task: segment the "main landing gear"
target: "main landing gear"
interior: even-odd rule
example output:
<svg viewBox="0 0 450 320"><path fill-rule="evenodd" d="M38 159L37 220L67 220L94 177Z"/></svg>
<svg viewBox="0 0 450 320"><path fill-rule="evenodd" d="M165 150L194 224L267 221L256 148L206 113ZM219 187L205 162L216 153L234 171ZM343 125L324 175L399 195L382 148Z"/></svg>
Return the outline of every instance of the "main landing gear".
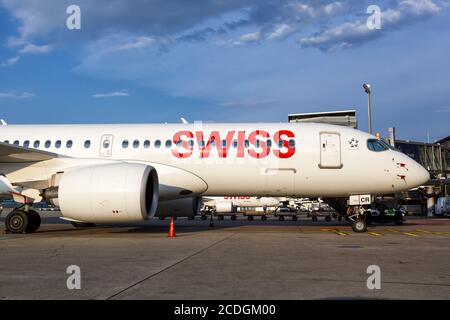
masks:
<svg viewBox="0 0 450 320"><path fill-rule="evenodd" d="M26 205L16 208L8 214L5 220L5 225L7 233L33 233L37 231L41 223L41 219L39 214L35 210L30 209L28 205Z"/></svg>

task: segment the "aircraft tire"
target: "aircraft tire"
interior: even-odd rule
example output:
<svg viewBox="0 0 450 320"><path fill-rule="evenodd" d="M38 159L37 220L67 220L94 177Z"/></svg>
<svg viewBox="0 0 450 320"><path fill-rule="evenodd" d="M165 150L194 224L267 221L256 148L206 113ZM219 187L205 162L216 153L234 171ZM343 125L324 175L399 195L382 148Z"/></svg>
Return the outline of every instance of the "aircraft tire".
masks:
<svg viewBox="0 0 450 320"><path fill-rule="evenodd" d="M5 224L6 230L10 233L14 233L18 234L21 233L27 233L29 227L30 221L30 217L24 211L20 210L14 210L8 214L5 220Z"/></svg>
<svg viewBox="0 0 450 320"><path fill-rule="evenodd" d="M363 219L357 219L359 220L355 220L352 224L352 228L354 232L358 233L362 233L367 231L367 222Z"/></svg>
<svg viewBox="0 0 450 320"><path fill-rule="evenodd" d="M29 211L24 213L28 216L29 220L29 223L27 228L26 233L32 233L36 232L39 228L41 224L41 220L40 216L36 211L32 210Z"/></svg>

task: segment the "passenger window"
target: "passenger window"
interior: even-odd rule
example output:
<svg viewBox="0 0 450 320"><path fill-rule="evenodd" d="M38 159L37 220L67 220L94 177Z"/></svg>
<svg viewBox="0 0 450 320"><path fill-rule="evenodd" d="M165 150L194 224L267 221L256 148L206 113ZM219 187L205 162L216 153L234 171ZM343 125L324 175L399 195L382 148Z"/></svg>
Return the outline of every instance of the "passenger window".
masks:
<svg viewBox="0 0 450 320"><path fill-rule="evenodd" d="M166 140L165 146L167 147L165 148L170 148L172 145L172 141L170 140Z"/></svg>
<svg viewBox="0 0 450 320"><path fill-rule="evenodd" d="M86 149L90 147L91 143L91 141L90 140L86 140L84 143L84 146Z"/></svg>
<svg viewBox="0 0 450 320"><path fill-rule="evenodd" d="M289 147L295 147L295 140L294 139L290 139L289 142Z"/></svg>
<svg viewBox="0 0 450 320"><path fill-rule="evenodd" d="M211 148L212 147L215 147L216 145L215 139L214 141L213 139L210 143Z"/></svg>
<svg viewBox="0 0 450 320"><path fill-rule="evenodd" d="M257 147L255 148L260 148L260 140L256 140L255 146Z"/></svg>
<svg viewBox="0 0 450 320"><path fill-rule="evenodd" d="M143 145L145 149L146 148L149 148L150 146L150 141L149 140L145 140Z"/></svg>
<svg viewBox="0 0 450 320"><path fill-rule="evenodd" d="M238 147L238 142L235 138L233 141L233 147L236 148Z"/></svg>
<svg viewBox="0 0 450 320"><path fill-rule="evenodd" d="M4 140L4 144L5 143L9 144L9 140Z"/></svg>
<svg viewBox="0 0 450 320"><path fill-rule="evenodd" d="M157 149L161 147L161 141L160 140L156 140L154 144L155 148L157 148Z"/></svg>
<svg viewBox="0 0 450 320"><path fill-rule="evenodd" d="M45 143L45 148L49 148L51 145L51 141L49 140L48 139Z"/></svg>
<svg viewBox="0 0 450 320"><path fill-rule="evenodd" d="M244 143L245 148L249 148L249 140L245 140L245 145Z"/></svg>
<svg viewBox="0 0 450 320"><path fill-rule="evenodd" d="M281 139L278 143L278 148L283 148L284 146L284 144L282 140Z"/></svg>
<svg viewBox="0 0 450 320"><path fill-rule="evenodd" d="M227 141L226 140L222 140L222 147L226 147L227 145Z"/></svg>
<svg viewBox="0 0 450 320"><path fill-rule="evenodd" d="M15 140L13 143L14 145L19 146L19 144L20 144L18 140Z"/></svg>
<svg viewBox="0 0 450 320"><path fill-rule="evenodd" d="M66 147L69 148L71 148L73 144L72 140L68 140L66 143Z"/></svg>
<svg viewBox="0 0 450 320"><path fill-rule="evenodd" d="M194 145L194 141L193 140L189 140L188 145L190 146L188 147L193 147Z"/></svg>
<svg viewBox="0 0 450 320"><path fill-rule="evenodd" d="M28 140L25 140L23 144L23 148L24 147L28 148L30 143Z"/></svg>
<svg viewBox="0 0 450 320"><path fill-rule="evenodd" d="M272 145L272 140L267 140L267 147L269 147L269 149Z"/></svg>
<svg viewBox="0 0 450 320"><path fill-rule="evenodd" d="M376 152L380 152L390 149L378 140L376 139L368 139L367 142L367 146L369 150Z"/></svg>
<svg viewBox="0 0 450 320"><path fill-rule="evenodd" d="M176 143L177 146L180 147L183 145L183 141L182 140L178 140Z"/></svg>
<svg viewBox="0 0 450 320"><path fill-rule="evenodd" d="M122 145L123 148L127 148L129 144L128 140L123 140Z"/></svg>
<svg viewBox="0 0 450 320"><path fill-rule="evenodd" d="M106 149L110 147L110 140L106 139L107 140L104 140L103 144L103 148Z"/></svg>
<svg viewBox="0 0 450 320"><path fill-rule="evenodd" d="M41 141L38 140L34 141L34 145L33 143L34 148L39 148L40 144L40 142Z"/></svg>
<svg viewBox="0 0 450 320"><path fill-rule="evenodd" d="M59 140L58 139L55 143L55 147L58 148L62 147L61 146L61 141Z"/></svg>
<svg viewBox="0 0 450 320"><path fill-rule="evenodd" d="M198 143L199 146L203 148L205 145L205 141L203 140L199 140Z"/></svg>
<svg viewBox="0 0 450 320"><path fill-rule="evenodd" d="M139 140L134 140L133 142L133 146L134 148L138 148L140 143L139 144Z"/></svg>

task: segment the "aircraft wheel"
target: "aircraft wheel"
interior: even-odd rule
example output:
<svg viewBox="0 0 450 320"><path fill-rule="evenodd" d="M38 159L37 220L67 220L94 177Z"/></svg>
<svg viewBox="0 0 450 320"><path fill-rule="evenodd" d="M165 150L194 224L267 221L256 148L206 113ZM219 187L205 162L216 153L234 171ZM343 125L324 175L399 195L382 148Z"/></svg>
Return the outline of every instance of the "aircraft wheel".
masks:
<svg viewBox="0 0 450 320"><path fill-rule="evenodd" d="M313 216L312 219L313 222L317 222L318 220L317 216Z"/></svg>
<svg viewBox="0 0 450 320"><path fill-rule="evenodd" d="M326 216L325 219L325 221L329 222L330 220L331 222L331 217L330 216Z"/></svg>
<svg viewBox="0 0 450 320"><path fill-rule="evenodd" d="M6 218L5 223L6 230L10 233L27 233L29 227L30 221L30 217L24 211L18 210L14 210L8 214Z"/></svg>
<svg viewBox="0 0 450 320"><path fill-rule="evenodd" d="M236 216L234 215L232 215L231 218L231 220L235 221L236 220Z"/></svg>
<svg viewBox="0 0 450 320"><path fill-rule="evenodd" d="M26 233L32 233L36 232L39 228L41 224L41 220L40 216L36 211L32 210L29 211L24 213L28 216L29 220L29 223L27 228Z"/></svg>
<svg viewBox="0 0 450 320"><path fill-rule="evenodd" d="M365 220L361 219L360 219L358 220L357 220L352 223L352 227L353 231L359 233L366 232L367 230L367 222Z"/></svg>

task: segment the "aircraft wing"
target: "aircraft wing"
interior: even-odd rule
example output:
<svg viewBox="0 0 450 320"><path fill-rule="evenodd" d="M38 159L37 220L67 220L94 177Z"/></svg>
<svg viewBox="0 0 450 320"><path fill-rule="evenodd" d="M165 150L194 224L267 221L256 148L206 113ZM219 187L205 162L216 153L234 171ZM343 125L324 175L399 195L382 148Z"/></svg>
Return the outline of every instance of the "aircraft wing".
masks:
<svg viewBox="0 0 450 320"><path fill-rule="evenodd" d="M16 163L33 162L37 162L47 160L58 157L58 154L41 150L32 149L18 146L2 142L0 142L0 163Z"/></svg>

